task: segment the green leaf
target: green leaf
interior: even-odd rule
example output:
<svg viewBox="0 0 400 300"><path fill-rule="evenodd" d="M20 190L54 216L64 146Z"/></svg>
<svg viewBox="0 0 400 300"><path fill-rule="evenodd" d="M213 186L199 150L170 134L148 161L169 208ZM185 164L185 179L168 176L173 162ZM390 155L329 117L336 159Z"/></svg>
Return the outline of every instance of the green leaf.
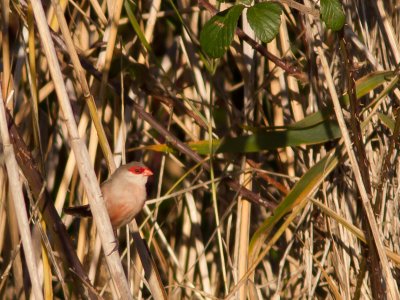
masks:
<svg viewBox="0 0 400 300"><path fill-rule="evenodd" d="M141 29L139 24L131 7L128 1L124 1L124 6L127 13L128 18L132 26L140 40L143 45L148 52L152 52L152 51L151 47L146 38L142 30Z"/></svg>
<svg viewBox="0 0 400 300"><path fill-rule="evenodd" d="M390 129L393 134L395 127L395 120L394 120L389 116L382 113L377 113L377 115L380 120L386 127Z"/></svg>
<svg viewBox="0 0 400 300"><path fill-rule="evenodd" d="M311 127L301 128L293 128L293 125L284 130L278 130L262 132L258 132L252 135L236 137L237 138L226 138L215 143L213 150L217 153L247 153L258 152L264 150L272 150L285 147L291 147L303 145L308 145L319 144L339 138L341 135L340 129L335 121L329 120ZM201 154L208 154L207 141L203 141L204 145L198 143L195 150L196 150Z"/></svg>
<svg viewBox="0 0 400 300"><path fill-rule="evenodd" d="M214 139L212 143L212 153L251 153L266 150L272 150L285 147L293 147L303 145L311 145L318 144L333 140L341 137L341 133L336 121L332 120L326 120L322 119L317 123L311 119L307 127L303 120L302 127L296 127L296 123L286 127L278 129L268 130L264 129L263 131L259 130L254 134L236 137L234 138ZM200 154L205 155L210 155L210 140L203 140L196 142L188 143L188 147ZM141 148L160 152L169 152L174 151L169 146L157 144L159 145L151 145Z"/></svg>
<svg viewBox="0 0 400 300"><path fill-rule="evenodd" d="M335 31L336 31L340 30L343 26L345 22L345 16L341 3L337 0L321 0L320 5L321 3L321 17L322 19L325 23L327 27Z"/></svg>
<svg viewBox="0 0 400 300"><path fill-rule="evenodd" d="M257 257L260 250L266 239L269 235L274 225L278 223L282 218L296 206L309 200L308 199L316 189L336 167L339 161L340 153L340 148L336 151L333 151L325 156L305 173L275 210L272 216L266 219L253 235L249 247L250 261L256 257Z"/></svg>
<svg viewBox="0 0 400 300"><path fill-rule="evenodd" d="M243 4L247 6L250 6L252 4L253 0L238 0L238 3Z"/></svg>
<svg viewBox="0 0 400 300"><path fill-rule="evenodd" d="M303 119L295 123L288 126L289 128L294 129L301 129L310 128L317 125L327 121L332 117L332 110L326 109L325 110L321 110L311 114L307 116Z"/></svg>
<svg viewBox="0 0 400 300"><path fill-rule="evenodd" d="M392 71L377 71L368 74L358 80L357 79L356 86L357 98L359 98L367 94L371 91L385 83L387 83L391 80L392 80L395 75L396 74Z"/></svg>
<svg viewBox="0 0 400 300"><path fill-rule="evenodd" d="M248 9L247 14L248 21L251 27L254 31L257 38L264 42L268 43L274 39L278 33L281 22L281 17L282 10L281 6L277 3L273 2L263 2L254 5Z"/></svg>
<svg viewBox="0 0 400 300"><path fill-rule="evenodd" d="M368 74L361 78L356 81L356 93L357 99L359 99L378 87L379 87L385 83L389 83L393 79L395 75L393 71L377 71ZM349 97L346 92L341 99L341 103L348 107L349 104Z"/></svg>
<svg viewBox="0 0 400 300"><path fill-rule="evenodd" d="M218 58L223 56L227 50L232 41L237 24L239 18L244 8L244 5L235 5L230 8L218 13L207 22L206 23L200 35L200 42L201 46L207 55L213 58Z"/></svg>

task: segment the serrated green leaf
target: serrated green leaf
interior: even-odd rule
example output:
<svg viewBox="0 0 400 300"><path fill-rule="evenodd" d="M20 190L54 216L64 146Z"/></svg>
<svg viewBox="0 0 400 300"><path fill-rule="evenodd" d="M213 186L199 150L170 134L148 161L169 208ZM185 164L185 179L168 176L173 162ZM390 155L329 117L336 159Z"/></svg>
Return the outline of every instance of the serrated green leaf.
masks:
<svg viewBox="0 0 400 300"><path fill-rule="evenodd" d="M244 8L244 5L235 5L230 8L223 11L217 14L210 19L205 25L200 35L200 42L201 46L207 55L213 58L218 58L223 56L227 50L233 39L238 20Z"/></svg>
<svg viewBox="0 0 400 300"><path fill-rule="evenodd" d="M274 39L278 33L281 22L281 16L282 10L281 6L277 3L273 2L262 2L254 5L247 10L247 15L248 21L251 27L254 31L257 38L264 42L268 43Z"/></svg>
<svg viewBox="0 0 400 300"><path fill-rule="evenodd" d="M327 27L335 31L336 31L340 30L343 26L345 22L345 16L341 3L337 0L321 0L321 17L322 19L325 23Z"/></svg>

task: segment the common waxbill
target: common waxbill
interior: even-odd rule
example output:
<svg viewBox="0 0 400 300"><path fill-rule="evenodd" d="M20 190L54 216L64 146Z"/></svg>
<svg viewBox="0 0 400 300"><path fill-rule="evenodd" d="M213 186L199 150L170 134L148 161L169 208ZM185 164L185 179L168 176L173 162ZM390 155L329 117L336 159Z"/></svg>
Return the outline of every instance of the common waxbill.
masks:
<svg viewBox="0 0 400 300"><path fill-rule="evenodd" d="M146 193L146 184L149 176L153 175L153 172L143 164L139 162L133 162L121 166L112 174L110 178L101 184L101 189L105 203L110 219L112 225L115 230L120 227L127 224L140 212L144 205L147 196ZM65 213L81 217L87 217L92 215L88 204L83 206L69 207L64 210Z"/></svg>

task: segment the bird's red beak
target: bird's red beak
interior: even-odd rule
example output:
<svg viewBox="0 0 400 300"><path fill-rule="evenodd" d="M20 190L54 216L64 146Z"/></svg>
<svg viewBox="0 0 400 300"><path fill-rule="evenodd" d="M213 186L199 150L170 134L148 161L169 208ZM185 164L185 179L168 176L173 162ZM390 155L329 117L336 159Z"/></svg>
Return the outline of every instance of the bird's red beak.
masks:
<svg viewBox="0 0 400 300"><path fill-rule="evenodd" d="M143 170L143 175L146 176L152 176L153 174L153 173L149 168L145 168L144 172Z"/></svg>

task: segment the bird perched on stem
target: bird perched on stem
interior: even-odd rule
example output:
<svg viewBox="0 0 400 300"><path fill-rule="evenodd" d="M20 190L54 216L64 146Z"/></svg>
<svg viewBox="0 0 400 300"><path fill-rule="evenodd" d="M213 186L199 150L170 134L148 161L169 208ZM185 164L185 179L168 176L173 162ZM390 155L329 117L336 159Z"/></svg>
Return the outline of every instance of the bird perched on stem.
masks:
<svg viewBox="0 0 400 300"><path fill-rule="evenodd" d="M146 184L149 176L153 175L153 172L146 166L139 162L133 162L120 166L111 176L108 180L104 181L101 185L101 189L110 220L114 230L129 223L142 209L146 200L147 195L146 190ZM87 205L65 208L64 213L80 217L88 217L92 216L89 205Z"/></svg>

